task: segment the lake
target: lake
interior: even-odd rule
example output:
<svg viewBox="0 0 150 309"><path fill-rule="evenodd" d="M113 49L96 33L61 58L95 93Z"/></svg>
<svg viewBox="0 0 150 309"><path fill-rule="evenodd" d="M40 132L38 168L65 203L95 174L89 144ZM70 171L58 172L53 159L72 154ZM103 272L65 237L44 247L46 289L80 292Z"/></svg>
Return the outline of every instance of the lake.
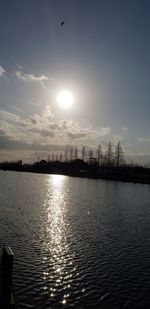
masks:
<svg viewBox="0 0 150 309"><path fill-rule="evenodd" d="M17 299L20 308L37 308L42 309L77 308L116 308L150 308L150 186L146 185L99 180L68 177L59 175L49 175L0 171L0 240L11 245L15 255L14 272L14 281Z"/></svg>

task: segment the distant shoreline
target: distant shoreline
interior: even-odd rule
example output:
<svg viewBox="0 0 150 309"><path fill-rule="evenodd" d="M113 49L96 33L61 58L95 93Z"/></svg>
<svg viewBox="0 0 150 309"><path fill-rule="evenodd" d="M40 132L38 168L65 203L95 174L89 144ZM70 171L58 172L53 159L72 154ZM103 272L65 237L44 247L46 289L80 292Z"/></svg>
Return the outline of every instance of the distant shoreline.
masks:
<svg viewBox="0 0 150 309"><path fill-rule="evenodd" d="M89 166L85 168L82 167L78 168L77 166L73 166L69 164L65 164L61 166L51 165L46 164L42 165L39 164L35 165L13 165L8 163L4 165L4 164L0 163L0 170L9 171L28 172L32 173L47 174L55 174L67 176L84 178L97 179L113 181L117 181L144 184L150 184L150 170L149 168L139 167L131 167L127 166L119 167L113 167Z"/></svg>

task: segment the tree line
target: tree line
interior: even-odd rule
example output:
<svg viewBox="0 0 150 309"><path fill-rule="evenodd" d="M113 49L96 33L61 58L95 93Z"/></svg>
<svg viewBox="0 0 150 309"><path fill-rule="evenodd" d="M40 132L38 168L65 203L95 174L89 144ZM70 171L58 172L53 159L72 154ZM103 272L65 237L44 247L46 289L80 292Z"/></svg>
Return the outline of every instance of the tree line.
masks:
<svg viewBox="0 0 150 309"><path fill-rule="evenodd" d="M108 143L107 149L104 153L101 146L100 143L95 151L91 148L87 150L85 146L82 146L82 148L80 152L78 148L79 147L74 147L72 146L68 148L67 146L64 153L56 154L53 153L48 155L48 162L53 162L57 161L62 162L71 162L79 159L90 164L97 164L100 166L106 166L110 167L117 166L115 167L123 166L126 164L125 159L124 152L121 145L120 140L116 145L116 146L113 152L113 147L111 142ZM38 156L38 161L40 161L40 159Z"/></svg>

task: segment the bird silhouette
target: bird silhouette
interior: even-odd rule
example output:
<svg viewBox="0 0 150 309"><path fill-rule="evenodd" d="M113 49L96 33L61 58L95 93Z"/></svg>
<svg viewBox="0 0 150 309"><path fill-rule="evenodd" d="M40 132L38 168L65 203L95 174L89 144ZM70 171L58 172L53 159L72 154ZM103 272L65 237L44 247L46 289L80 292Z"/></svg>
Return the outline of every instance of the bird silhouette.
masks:
<svg viewBox="0 0 150 309"><path fill-rule="evenodd" d="M61 23L61 26L64 26L62 25L66 22L65 21L64 19Z"/></svg>

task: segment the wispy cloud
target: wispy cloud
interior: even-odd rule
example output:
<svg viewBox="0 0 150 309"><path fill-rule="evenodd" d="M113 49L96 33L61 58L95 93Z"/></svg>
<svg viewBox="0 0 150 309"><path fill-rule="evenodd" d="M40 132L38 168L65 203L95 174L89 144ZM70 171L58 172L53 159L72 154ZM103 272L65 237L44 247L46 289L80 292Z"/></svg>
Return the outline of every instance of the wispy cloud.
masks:
<svg viewBox="0 0 150 309"><path fill-rule="evenodd" d="M128 127L122 127L121 129L124 131L128 131Z"/></svg>
<svg viewBox="0 0 150 309"><path fill-rule="evenodd" d="M24 72L22 66L18 66L18 69L15 71L7 75L10 77L10 78L15 75L20 81L32 83L40 83L43 88L45 88L45 82L49 81L53 81L54 79L47 76L43 74L39 75L41 74L36 75L32 73L28 73ZM6 70L1 66L0 67L0 77L2 77L6 74Z"/></svg>
<svg viewBox="0 0 150 309"><path fill-rule="evenodd" d="M110 135L111 131L112 131L110 127L102 127L101 129L100 127L100 132L99 132L101 137L104 137Z"/></svg>
<svg viewBox="0 0 150 309"><path fill-rule="evenodd" d="M143 142L150 143L150 138L137 138L138 142Z"/></svg>
<svg viewBox="0 0 150 309"><path fill-rule="evenodd" d="M26 73L19 70L17 70L16 72L15 70L15 74L18 79L24 82L34 82L39 83L43 86L44 86L44 82L49 80L53 80L49 78L45 75L35 75L31 73Z"/></svg>
<svg viewBox="0 0 150 309"><path fill-rule="evenodd" d="M4 68L1 66L0 67L0 77L3 77L6 72Z"/></svg>
<svg viewBox="0 0 150 309"><path fill-rule="evenodd" d="M16 71L15 73L18 78L24 81L27 81L40 82L47 80L48 80L48 77L44 75L38 76L36 76L32 74L25 73L20 71Z"/></svg>
<svg viewBox="0 0 150 309"><path fill-rule="evenodd" d="M122 140L122 136L118 135L113 135L113 137L112 142L116 144L117 143L121 141Z"/></svg>

